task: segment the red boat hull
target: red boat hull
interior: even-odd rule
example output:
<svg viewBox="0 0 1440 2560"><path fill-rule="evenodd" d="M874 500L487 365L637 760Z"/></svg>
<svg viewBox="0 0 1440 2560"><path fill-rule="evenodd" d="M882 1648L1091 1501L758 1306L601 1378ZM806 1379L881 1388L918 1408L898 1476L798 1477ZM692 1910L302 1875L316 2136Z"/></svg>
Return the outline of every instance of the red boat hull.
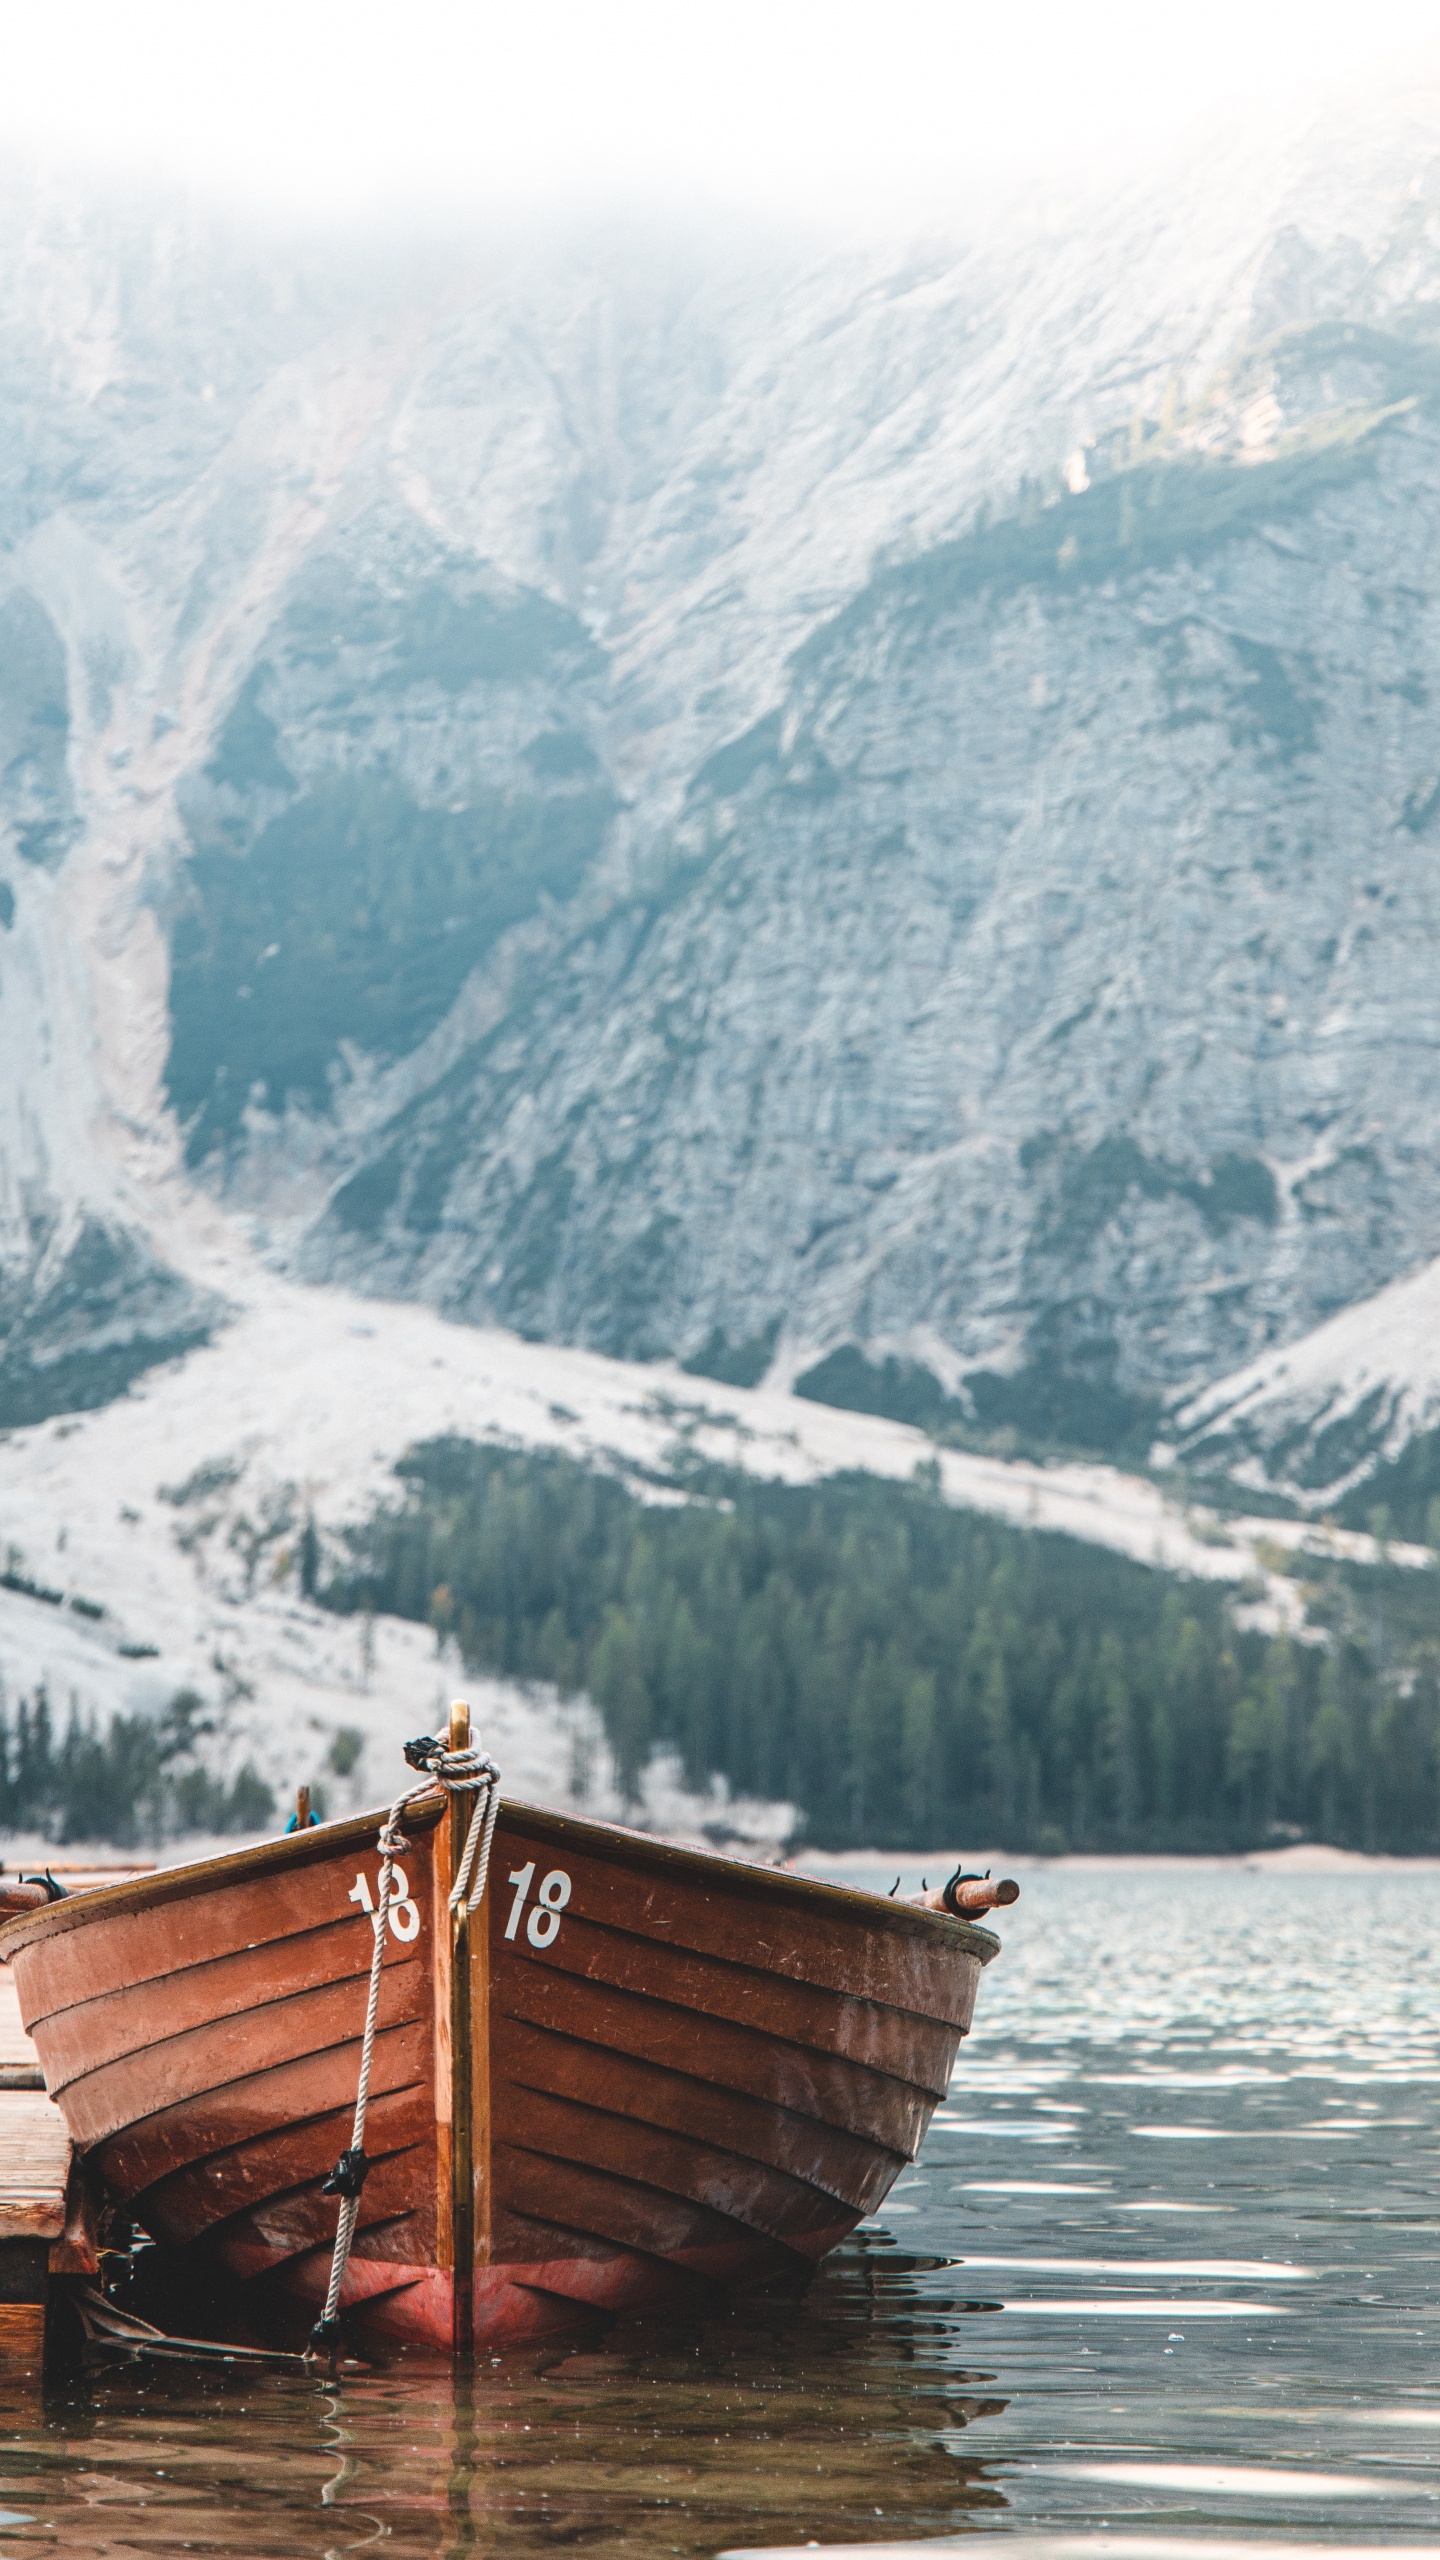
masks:
<svg viewBox="0 0 1440 2560"><path fill-rule="evenodd" d="M457 1940L445 1905L460 1821L436 1796L410 1810L402 1895L387 1935L366 2147L371 2161L341 2302L359 2330L461 2353L571 2328L588 2314L680 2306L706 2290L806 2270L877 2206L919 2147L970 2020L979 1976L997 1941L975 1925L519 1805L502 1806L485 1905ZM349 2139L378 1887L375 1816L88 1895L12 1922L0 1937L52 2092L103 2187L159 2239L235 2285L257 2308L273 2286L318 2305L326 2292L337 2207L320 2185Z"/></svg>

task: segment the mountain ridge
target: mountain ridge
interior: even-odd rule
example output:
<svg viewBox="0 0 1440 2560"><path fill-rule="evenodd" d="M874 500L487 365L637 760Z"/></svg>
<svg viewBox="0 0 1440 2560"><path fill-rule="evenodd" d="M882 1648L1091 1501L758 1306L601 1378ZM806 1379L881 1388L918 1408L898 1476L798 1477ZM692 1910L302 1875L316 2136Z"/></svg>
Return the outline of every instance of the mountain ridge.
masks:
<svg viewBox="0 0 1440 2560"><path fill-rule="evenodd" d="M0 214L13 253L0 315L14 425L0 572L0 1080L11 1106L0 1199L1 1402L12 1422L104 1397L225 1320L186 1240L209 1192L277 1268L537 1334L793 1384L842 1358L895 1367L971 1428L1141 1453L1167 1415L1426 1260L1440 1235L1427 981L1440 750L1433 731L1440 126L1424 103L1300 134L1270 156L1235 148L1070 220L892 251L526 244L408 255L370 286L341 260L242 242L176 209L126 213L12 187ZM1385 1108L1403 1057L1406 1127Z"/></svg>

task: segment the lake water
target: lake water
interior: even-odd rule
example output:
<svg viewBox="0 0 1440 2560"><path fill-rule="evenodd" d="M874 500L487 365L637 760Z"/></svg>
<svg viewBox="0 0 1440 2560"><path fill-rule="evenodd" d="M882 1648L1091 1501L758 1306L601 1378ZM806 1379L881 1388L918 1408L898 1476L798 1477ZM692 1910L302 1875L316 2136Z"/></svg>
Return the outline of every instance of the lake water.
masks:
<svg viewBox="0 0 1440 2560"><path fill-rule="evenodd" d="M814 2544L1033 2543L1100 2555L1428 2546L1440 2554L1440 1874L1387 1870L1299 1876L1229 1869L1087 1871L1032 1872L982 1989L976 2027L918 2167L798 2304L752 2302L684 2330L628 2328L456 2379L431 2365L368 2375L337 2389L291 2377L113 2369L45 2395L13 2354L3 2387L0 2551L118 2554L492 2554L503 2560L577 2548L633 2560Z"/></svg>

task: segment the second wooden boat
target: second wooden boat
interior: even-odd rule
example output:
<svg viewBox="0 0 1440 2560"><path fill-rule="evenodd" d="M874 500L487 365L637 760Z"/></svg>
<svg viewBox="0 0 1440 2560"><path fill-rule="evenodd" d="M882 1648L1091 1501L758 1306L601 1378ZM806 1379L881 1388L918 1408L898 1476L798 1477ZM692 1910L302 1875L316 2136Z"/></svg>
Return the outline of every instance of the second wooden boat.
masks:
<svg viewBox="0 0 1440 2560"><path fill-rule="evenodd" d="M485 1901L467 1921L447 1906L469 1819L466 1801L435 1790L411 1805L381 1961L363 2187L340 2302L349 2327L462 2354L568 2327L587 2312L678 2306L706 2289L808 2269L878 2205L918 2150L971 2019L979 1977L999 1941L973 1922L508 1801L500 1805ZM155 2236L260 2302L275 2286L318 2306L325 2298L339 2207L323 2185L349 2141L380 1887L374 1814L54 1903L0 1930L49 2089L102 2188Z"/></svg>

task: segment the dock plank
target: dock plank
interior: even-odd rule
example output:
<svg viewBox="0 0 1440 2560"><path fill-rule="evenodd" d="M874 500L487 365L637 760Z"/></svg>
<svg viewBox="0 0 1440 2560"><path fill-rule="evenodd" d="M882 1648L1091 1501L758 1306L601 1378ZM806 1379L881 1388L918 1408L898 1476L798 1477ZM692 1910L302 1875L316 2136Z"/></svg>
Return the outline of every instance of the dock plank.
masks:
<svg viewBox="0 0 1440 2560"><path fill-rule="evenodd" d="M22 2087L44 2088L43 2078L34 2044L23 2028L16 1987L9 1966L0 1964L0 2091Z"/></svg>
<svg viewBox="0 0 1440 2560"><path fill-rule="evenodd" d="M65 2231L67 2194L72 2155L70 2138L58 2108L46 2093L35 2047L23 2028L16 1989L8 1966L0 1966L0 2241L59 2241Z"/></svg>
<svg viewBox="0 0 1440 2560"><path fill-rule="evenodd" d="M23 2239L59 2240L65 2226L66 2193L71 2161L71 2142L59 2110L43 2091L0 2090L0 2240Z"/></svg>

